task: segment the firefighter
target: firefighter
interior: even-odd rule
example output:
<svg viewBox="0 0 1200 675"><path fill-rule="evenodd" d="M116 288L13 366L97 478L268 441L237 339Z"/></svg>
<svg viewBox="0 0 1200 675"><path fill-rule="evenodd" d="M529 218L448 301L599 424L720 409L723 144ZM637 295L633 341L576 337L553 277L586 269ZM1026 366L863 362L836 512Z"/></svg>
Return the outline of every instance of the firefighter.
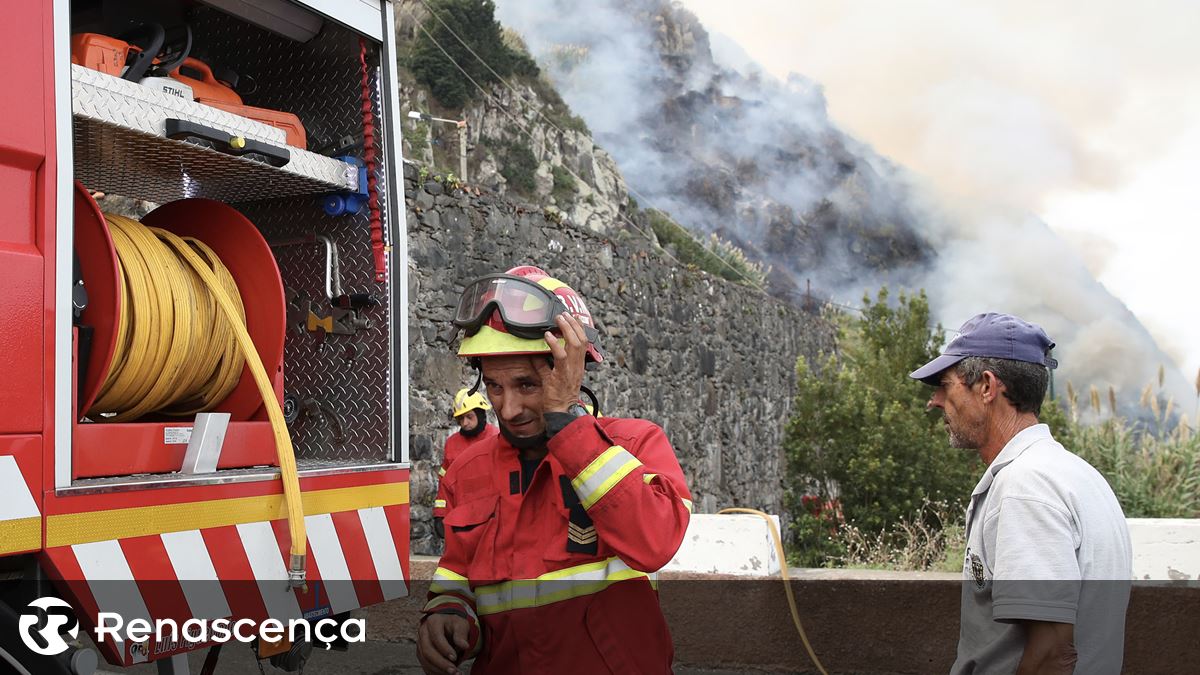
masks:
<svg viewBox="0 0 1200 675"><path fill-rule="evenodd" d="M458 352L478 369L500 426L500 435L470 448L452 464L445 478L452 505L445 518L446 548L434 576L418 635L418 656L426 673L455 673L462 660L474 658L473 673L670 674L674 648L657 597L655 572L669 562L680 546L690 517L691 501L679 463L662 429L644 420L592 416L579 400L585 368L603 362L593 318L576 291L537 268L526 266L476 279L464 291L453 323L466 332Z"/></svg>
<svg viewBox="0 0 1200 675"><path fill-rule="evenodd" d="M470 388L461 388L455 396L451 410L451 415L458 425L460 430L451 434L445 442L442 462L439 472L439 484L433 511L435 531L438 537L444 537L442 520L447 510L447 495L444 485L444 478L448 469L457 457L474 444L486 441L498 434L498 429L487 422L487 411L492 408L483 394Z"/></svg>

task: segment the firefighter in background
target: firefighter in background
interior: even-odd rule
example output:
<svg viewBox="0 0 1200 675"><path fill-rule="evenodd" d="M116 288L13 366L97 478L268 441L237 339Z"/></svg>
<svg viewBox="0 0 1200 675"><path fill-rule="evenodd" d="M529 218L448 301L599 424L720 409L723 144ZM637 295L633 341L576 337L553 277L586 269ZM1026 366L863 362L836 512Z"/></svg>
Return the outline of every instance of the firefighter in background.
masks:
<svg viewBox="0 0 1200 675"><path fill-rule="evenodd" d="M418 635L418 656L426 673L454 673L463 659L474 658L473 673L670 674L674 650L656 593L655 572L669 562L681 544L691 513L690 495L674 452L661 428L644 420L592 416L580 402L584 370L604 360L591 314L574 290L537 268L525 266L474 280L464 291L453 323L466 332L458 352L478 369L500 426L500 435L465 452L452 464L444 480L452 496L445 520L446 549L433 578Z"/></svg>
<svg viewBox="0 0 1200 675"><path fill-rule="evenodd" d="M451 434L445 442L442 462L439 472L439 484L433 510L435 533L440 537L444 537L442 520L447 510L447 495L444 484L444 478L450 466L460 455L474 444L486 441L498 434L498 429L487 422L487 411L492 408L483 394L470 388L462 388L455 395L451 412L452 417L460 427L458 431Z"/></svg>

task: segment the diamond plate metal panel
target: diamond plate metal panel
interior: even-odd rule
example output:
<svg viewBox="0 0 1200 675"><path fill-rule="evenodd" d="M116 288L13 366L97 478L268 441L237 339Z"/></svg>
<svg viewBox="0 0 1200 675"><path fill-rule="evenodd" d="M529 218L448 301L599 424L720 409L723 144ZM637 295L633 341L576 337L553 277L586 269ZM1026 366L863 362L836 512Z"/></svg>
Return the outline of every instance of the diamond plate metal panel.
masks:
<svg viewBox="0 0 1200 675"><path fill-rule="evenodd" d="M390 350L393 320L389 284L375 283L367 210L354 216L329 217L313 204L294 201L244 204L240 207L270 241L312 234L327 236L337 244L343 292L374 292L383 304L366 312L372 327L352 335L327 335L322 346L308 330L290 328L285 343L285 392L299 402L311 399L320 401L327 415L301 415L290 427L298 459L307 467L324 463L380 462L389 460L392 406ZM197 45L203 45L202 59L234 68L249 85L241 92L246 104L292 112L302 119L310 148L320 149L348 136L362 140L362 77L359 37L352 32L329 21L315 39L301 45L239 21L209 8L199 7L189 16ZM325 310L325 253L321 243L273 248L285 285ZM377 77L378 52L371 46L367 55L379 147L383 145ZM381 211L386 219L388 190L381 165L376 172Z"/></svg>
<svg viewBox="0 0 1200 675"><path fill-rule="evenodd" d="M383 304L363 311L363 316L371 321L371 326L352 335L328 334L321 343L316 334L289 323L285 344L285 393L301 404L312 399L317 402L320 413L302 413L290 428L298 459L340 461L387 461L389 452L391 400L390 369L391 310L387 302L388 287L376 283L366 219L363 215L327 217L316 205L296 201L246 204L240 207L270 241L311 233L329 237L337 245L342 290L347 293L374 292ZM331 307L325 295L326 254L321 242L273 247L285 286L297 294L292 306L306 313L310 307L321 317L327 316Z"/></svg>
<svg viewBox="0 0 1200 675"><path fill-rule="evenodd" d="M246 104L290 112L297 115L305 126L309 148L318 151L346 135L360 134L362 125L360 48L358 35L328 20L318 36L306 43L297 43L240 21L211 8L199 7L189 16L200 58L235 70L246 85L238 88ZM377 57L369 52L368 63L375 65Z"/></svg>
<svg viewBox="0 0 1200 675"><path fill-rule="evenodd" d="M294 195L318 195L333 191L357 189L357 174L352 165L291 147L291 161L280 169L185 142L164 138L164 125L167 118L191 120L232 134L283 146L283 131L254 121L77 66L72 66L75 164L76 177L90 188L162 202L188 197L206 197L227 201L242 201Z"/></svg>

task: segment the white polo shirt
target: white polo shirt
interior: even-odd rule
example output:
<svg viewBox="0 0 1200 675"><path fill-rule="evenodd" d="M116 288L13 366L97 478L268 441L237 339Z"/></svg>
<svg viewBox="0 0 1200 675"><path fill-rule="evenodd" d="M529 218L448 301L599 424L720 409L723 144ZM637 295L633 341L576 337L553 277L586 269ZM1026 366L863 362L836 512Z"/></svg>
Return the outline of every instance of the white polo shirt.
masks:
<svg viewBox="0 0 1200 675"><path fill-rule="evenodd" d="M1132 575L1130 540L1124 514L1106 480L1091 466L1055 441L1044 423L1024 429L1011 439L984 473L973 492L967 515L967 536L958 653L950 675L1010 675L1016 671L1024 650L1025 634L1021 619L1075 624L1074 637L1078 658L1075 674L1119 675L1123 658L1124 624Z"/></svg>

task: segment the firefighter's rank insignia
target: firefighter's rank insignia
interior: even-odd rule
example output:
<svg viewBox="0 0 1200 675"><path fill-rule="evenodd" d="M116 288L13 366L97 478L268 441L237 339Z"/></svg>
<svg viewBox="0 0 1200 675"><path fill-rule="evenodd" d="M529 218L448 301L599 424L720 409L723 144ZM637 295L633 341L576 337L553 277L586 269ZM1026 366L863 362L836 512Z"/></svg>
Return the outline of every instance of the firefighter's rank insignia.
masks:
<svg viewBox="0 0 1200 675"><path fill-rule="evenodd" d="M597 536L594 525L586 527L581 527L572 522L568 522L568 542L582 546L593 544L597 541ZM567 549L571 549L570 544Z"/></svg>
<svg viewBox="0 0 1200 675"><path fill-rule="evenodd" d="M569 511L566 546L566 550L573 553L594 554L598 551L598 536L594 525L566 476L560 476L564 505Z"/></svg>

